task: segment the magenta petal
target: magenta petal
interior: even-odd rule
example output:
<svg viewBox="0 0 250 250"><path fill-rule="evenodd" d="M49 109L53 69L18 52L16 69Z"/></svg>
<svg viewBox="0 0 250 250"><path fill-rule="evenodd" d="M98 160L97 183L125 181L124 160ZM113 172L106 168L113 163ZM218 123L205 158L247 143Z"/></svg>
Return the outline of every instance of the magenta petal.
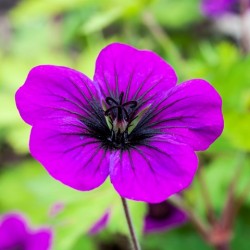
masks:
<svg viewBox="0 0 250 250"><path fill-rule="evenodd" d="M203 80L195 79L183 83L173 88L166 94L165 93L160 104L157 109L162 111L154 119L154 123L157 124L159 129L174 137L174 140L187 144L193 147L194 150L204 150L208 148L210 144L216 140L219 137L223 130L224 125L222 111L222 103L221 98L214 88L210 84Z"/></svg>
<svg viewBox="0 0 250 250"><path fill-rule="evenodd" d="M0 224L0 249L9 249L10 247L17 246L26 246L28 239L28 234L26 226L24 222L24 220L20 215L16 214L7 214L9 215L5 215L2 219L2 221Z"/></svg>
<svg viewBox="0 0 250 250"><path fill-rule="evenodd" d="M176 85L177 79L176 75L172 67L156 54L150 51L138 50L130 46L123 44L115 43L108 46L101 51L96 62L96 68L94 77L94 81L100 85L104 96L112 96L113 93L118 96L123 91L125 95L125 100L137 99L139 97L145 96L145 98L158 94L159 91L167 90Z"/></svg>
<svg viewBox="0 0 250 250"><path fill-rule="evenodd" d="M110 173L111 181L114 187L121 196L134 200L142 201L152 203L158 203L166 199L170 196L188 187L192 180L196 171L198 163L196 155L189 146L172 141L168 138L159 136L152 138L152 142L147 145L137 147L130 151L125 151L121 153L114 153L111 158Z"/></svg>
<svg viewBox="0 0 250 250"><path fill-rule="evenodd" d="M39 161L54 178L71 187L80 190L90 190L99 186L104 182L108 175L109 158L108 153L103 150L95 139L89 138L73 131L73 123L71 126L67 126L63 129L62 124L60 127L54 126L54 129L47 128L44 126L35 126L32 128L30 142L30 150L33 157ZM80 121L75 121L75 125L79 125Z"/></svg>
<svg viewBox="0 0 250 250"><path fill-rule="evenodd" d="M2 223L0 225L0 250L20 249L31 250L46 250L50 249L51 242L52 238L52 234L51 230L47 229L40 229L39 231L33 232L28 228L23 217L17 214L8 214L3 217Z"/></svg>
<svg viewBox="0 0 250 250"><path fill-rule="evenodd" d="M59 66L41 65L36 67L31 70L23 86L19 88L16 94L16 104L22 118L31 125L35 125L36 121L46 120L51 117L64 117L68 116L75 117L79 117L86 112L84 108L90 96L96 95L96 90L92 82L83 74L75 70Z"/></svg>
<svg viewBox="0 0 250 250"><path fill-rule="evenodd" d="M98 219L91 227L88 232L89 235L93 235L97 234L107 227L110 217L111 211L109 209L101 216L102 217Z"/></svg>
<svg viewBox="0 0 250 250"><path fill-rule="evenodd" d="M40 229L40 230L30 235L29 240L28 247L27 245L27 250L46 250L51 249L52 239L52 234L50 230L48 229Z"/></svg>

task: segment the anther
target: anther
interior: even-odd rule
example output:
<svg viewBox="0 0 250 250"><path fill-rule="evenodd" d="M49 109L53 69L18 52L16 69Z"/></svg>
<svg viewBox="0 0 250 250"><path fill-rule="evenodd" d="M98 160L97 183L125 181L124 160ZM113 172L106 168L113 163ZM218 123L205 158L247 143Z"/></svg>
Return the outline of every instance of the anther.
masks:
<svg viewBox="0 0 250 250"><path fill-rule="evenodd" d="M131 105L130 108L135 108L137 105L138 104L137 101L131 101L124 103L123 106L127 106Z"/></svg>
<svg viewBox="0 0 250 250"><path fill-rule="evenodd" d="M112 97L106 97L106 99L105 100L108 105L112 105L112 101L115 105L119 105L118 104Z"/></svg>
<svg viewBox="0 0 250 250"><path fill-rule="evenodd" d="M120 96L119 94L119 102L113 98L111 97L106 97L105 99L106 103L111 107L107 109L104 114L106 116L110 115L113 110L117 109L117 113L112 115L115 115L118 120L120 121L124 119L124 120L128 122L130 117L129 118L129 113L126 107L129 108L133 109L134 108L137 106L137 102L135 101L129 101L125 103L123 103L124 92L121 92Z"/></svg>
<svg viewBox="0 0 250 250"><path fill-rule="evenodd" d="M119 95L120 105L122 105L123 98L124 94L124 92L121 92L120 97Z"/></svg>

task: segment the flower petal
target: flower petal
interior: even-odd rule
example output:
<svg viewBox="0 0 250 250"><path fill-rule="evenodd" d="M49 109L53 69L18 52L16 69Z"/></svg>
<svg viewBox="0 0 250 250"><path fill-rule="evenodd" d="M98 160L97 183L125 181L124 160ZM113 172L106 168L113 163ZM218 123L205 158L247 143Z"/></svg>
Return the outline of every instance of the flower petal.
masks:
<svg viewBox="0 0 250 250"><path fill-rule="evenodd" d="M28 239L28 234L26 226L24 222L24 220L21 215L15 214L6 214L2 219L2 221L0 225L0 249L5 249L16 245L19 244L23 246L27 244L26 243Z"/></svg>
<svg viewBox="0 0 250 250"><path fill-rule="evenodd" d="M77 127L74 133L73 124L72 122L71 126L66 123L65 131L61 125L58 129L55 125L54 129L43 126L35 126L32 128L30 140L30 150L33 157L39 161L54 178L71 187L80 190L90 190L96 188L104 182L108 175L109 169L108 170L109 162L109 153L100 148L99 142L94 139L84 136L77 132ZM79 125L79 121L75 125Z"/></svg>
<svg viewBox="0 0 250 250"><path fill-rule="evenodd" d="M111 156L110 173L111 181L114 187L120 195L129 199L153 203L158 203L166 199L170 196L188 187L190 184L196 171L198 163L196 155L189 146L182 144L176 143L169 138L158 136L153 138L151 142L146 145L137 147L129 151L125 151L121 154L115 153Z"/></svg>
<svg viewBox="0 0 250 250"><path fill-rule="evenodd" d="M29 240L27 248L27 250L47 250L51 249L52 238L52 234L51 230L47 229L40 229L40 230L34 233L29 236Z"/></svg>
<svg viewBox="0 0 250 250"><path fill-rule="evenodd" d="M87 103L91 96L97 96L96 90L92 82L83 74L75 70L59 66L41 65L36 67L31 70L23 86L19 88L16 94L16 104L22 118L31 125L42 120L46 120L48 117L61 116L66 116L78 117L86 114L85 104Z"/></svg>
<svg viewBox="0 0 250 250"><path fill-rule="evenodd" d="M224 125L222 113L222 102L220 96L212 86L206 81L198 79L194 79L181 84L173 88L167 93L163 94L160 103L157 103L157 108L153 122L150 126L155 125L165 133L169 134L175 138L175 140L192 146L194 150L204 150L208 148L212 142L214 142L218 136L219 137L223 130Z"/></svg>
<svg viewBox="0 0 250 250"><path fill-rule="evenodd" d="M175 85L177 81L177 78L175 73L171 66L166 63L163 59L156 54L150 51L138 50L130 46L123 44L115 43L108 46L101 51L97 59L94 80L101 88L104 97L111 96L118 97L121 92L124 92L125 96L125 101L130 100L135 100L139 97L144 97L146 98L154 95L163 90L167 90Z"/></svg>

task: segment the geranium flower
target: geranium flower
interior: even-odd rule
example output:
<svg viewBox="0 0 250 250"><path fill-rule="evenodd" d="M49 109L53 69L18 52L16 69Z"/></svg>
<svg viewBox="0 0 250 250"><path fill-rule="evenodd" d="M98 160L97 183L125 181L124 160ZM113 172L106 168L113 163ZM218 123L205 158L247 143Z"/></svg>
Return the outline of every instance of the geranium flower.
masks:
<svg viewBox="0 0 250 250"><path fill-rule="evenodd" d="M16 214L5 214L0 222L0 250L10 250L14 249L23 250L46 250L50 249L52 233L49 229L40 229L35 231L31 231L26 224L25 220L20 215Z"/></svg>
<svg viewBox="0 0 250 250"><path fill-rule="evenodd" d="M168 201L165 201L160 203L154 204L148 204L148 212L145 218L144 223L144 233L146 234L169 230L182 225L187 222L188 219L186 213L180 209L176 207Z"/></svg>
<svg viewBox="0 0 250 250"><path fill-rule="evenodd" d="M31 70L24 84L16 93L16 99L17 107L23 119L32 126L30 141L30 150L33 157L39 161L54 178L75 189L84 191L94 189L103 183L108 176L117 192L122 196L130 199L154 203L161 202L171 195L189 186L194 176L198 164L195 150L205 150L221 133L223 129L223 121L221 107L221 98L212 86L204 80L196 79L177 85L177 77L172 67L156 54L149 51L141 51L127 45L115 43L108 46L101 51L97 59L95 72L93 81L83 74L75 70L66 67L45 65L36 67Z"/></svg>
<svg viewBox="0 0 250 250"><path fill-rule="evenodd" d="M208 16L219 16L223 15L227 13L240 13L240 0L203 0L201 6L203 13ZM249 2L249 7L250 5L250 0L246 0Z"/></svg>

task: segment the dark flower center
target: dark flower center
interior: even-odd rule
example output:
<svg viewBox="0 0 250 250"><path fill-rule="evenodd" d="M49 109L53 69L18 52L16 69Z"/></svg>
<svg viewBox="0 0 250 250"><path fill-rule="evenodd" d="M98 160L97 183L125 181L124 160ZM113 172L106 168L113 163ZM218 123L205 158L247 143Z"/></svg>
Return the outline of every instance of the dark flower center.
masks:
<svg viewBox="0 0 250 250"><path fill-rule="evenodd" d="M128 116L130 115L127 109L128 108L130 107L132 109L136 107L137 106L137 102L135 101L131 101L123 103L123 101L124 93L122 92L119 97L119 102L118 102L111 97L107 97L106 99L106 103L110 106L112 106L107 110L105 111L105 115L107 116L113 113L112 112L112 111L117 110L116 116L115 119L118 119L116 120L120 121L124 120L128 122L130 117Z"/></svg>
<svg viewBox="0 0 250 250"><path fill-rule="evenodd" d="M106 97L101 107L99 101L94 99L89 101L88 114L86 117L82 117L81 120L87 127L87 131L85 135L96 139L101 143L101 147L107 150L129 150L130 148L134 148L138 145L145 145L148 139L160 132L150 124L151 119L154 115L154 109L149 106L145 107L146 102L141 99L143 98L137 98L137 100L133 100L127 101L123 91L118 95L110 94L110 96Z"/></svg>
<svg viewBox="0 0 250 250"><path fill-rule="evenodd" d="M105 101L109 106L109 107L104 113L105 116L109 118L108 122L110 123L111 127L111 136L109 139L117 149L128 142L128 127L131 122L133 119L133 112L136 106L137 106L137 102L135 101L131 101L123 103L123 100L124 94L122 91L119 97L119 101L118 101L111 97L106 97Z"/></svg>
<svg viewBox="0 0 250 250"><path fill-rule="evenodd" d="M124 147L128 142L128 128L130 124L133 120L134 114L134 112L133 112L137 105L137 101L133 101L123 102L124 92L120 92L122 93L119 96L119 100L115 100L113 97L106 97L105 101L109 106L109 107L104 113L105 116L109 119L108 121L111 126L111 136L107 139L111 142L115 148L119 148Z"/></svg>

